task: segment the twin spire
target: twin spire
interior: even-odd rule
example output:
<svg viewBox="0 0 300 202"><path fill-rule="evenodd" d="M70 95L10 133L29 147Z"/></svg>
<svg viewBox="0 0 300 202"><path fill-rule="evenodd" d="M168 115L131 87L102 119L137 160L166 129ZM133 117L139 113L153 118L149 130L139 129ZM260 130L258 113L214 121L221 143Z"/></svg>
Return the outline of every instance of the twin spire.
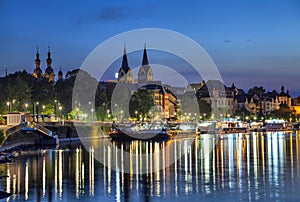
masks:
<svg viewBox="0 0 300 202"><path fill-rule="evenodd" d="M123 56L121 68L123 68L126 73L127 73L129 68L127 56L126 49L126 42L124 42L124 47ZM142 62L142 66L147 65L149 65L147 54L146 47L146 43L144 43L144 49Z"/></svg>
<svg viewBox="0 0 300 202"><path fill-rule="evenodd" d="M145 42L144 47L142 62L142 66L139 68L138 77L138 83L145 83L149 81L153 81L153 75L151 67L150 68L149 64L146 47L146 43ZM119 68L118 77L118 81L120 81L128 83L135 83L131 70L128 64L128 62L126 50L126 45L124 41L124 49L122 63L120 70Z"/></svg>

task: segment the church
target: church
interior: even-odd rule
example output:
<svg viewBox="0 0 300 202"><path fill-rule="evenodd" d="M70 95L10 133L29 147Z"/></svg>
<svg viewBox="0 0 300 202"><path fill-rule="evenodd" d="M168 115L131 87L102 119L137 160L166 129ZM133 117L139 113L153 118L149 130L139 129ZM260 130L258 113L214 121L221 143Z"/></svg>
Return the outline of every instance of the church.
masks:
<svg viewBox="0 0 300 202"><path fill-rule="evenodd" d="M39 49L37 48L35 63L35 68L33 73L32 76L38 79L46 79L50 82L55 82L55 76L56 76L52 67L52 60L51 56L50 47L48 47L48 52L46 62L47 65L44 74L41 68L41 62L39 53ZM58 73L58 80L62 80L63 78L63 74L60 68L60 70Z"/></svg>
<svg viewBox="0 0 300 202"><path fill-rule="evenodd" d="M175 118L177 111L178 106L177 98L168 88L163 85L161 81L154 81L153 76L153 72L151 67L149 64L147 53L146 44L144 44L144 48L143 52L142 63L139 68L137 76L137 80L134 79L131 69L128 64L128 60L126 52L126 46L124 46L123 56L121 66L118 72L118 82L125 84L130 90L132 93L138 89L146 89L152 92L154 100L155 107L158 109L154 110L158 112L159 116L163 116L162 118L170 119Z"/></svg>

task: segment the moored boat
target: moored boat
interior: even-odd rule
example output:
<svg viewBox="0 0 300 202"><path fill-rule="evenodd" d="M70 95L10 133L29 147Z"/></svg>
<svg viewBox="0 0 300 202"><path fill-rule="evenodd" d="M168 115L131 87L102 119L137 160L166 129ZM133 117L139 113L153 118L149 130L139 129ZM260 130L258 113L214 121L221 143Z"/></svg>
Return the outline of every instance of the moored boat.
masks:
<svg viewBox="0 0 300 202"><path fill-rule="evenodd" d="M274 119L270 120L266 120L265 123L266 123L265 126L266 131L289 131L293 130L293 125L290 123L284 120L280 119Z"/></svg>
<svg viewBox="0 0 300 202"><path fill-rule="evenodd" d="M244 122L238 120L234 118L226 118L228 119L224 119L217 127L217 128L221 134L239 133L246 133L248 130L248 124Z"/></svg>
<svg viewBox="0 0 300 202"><path fill-rule="evenodd" d="M124 130L116 130L108 133L109 137L114 141L129 141L134 140L153 141L165 141L170 139L174 136L172 133L168 133L166 130L162 130L158 131L156 130L152 130L134 131L135 132L129 131L131 132Z"/></svg>

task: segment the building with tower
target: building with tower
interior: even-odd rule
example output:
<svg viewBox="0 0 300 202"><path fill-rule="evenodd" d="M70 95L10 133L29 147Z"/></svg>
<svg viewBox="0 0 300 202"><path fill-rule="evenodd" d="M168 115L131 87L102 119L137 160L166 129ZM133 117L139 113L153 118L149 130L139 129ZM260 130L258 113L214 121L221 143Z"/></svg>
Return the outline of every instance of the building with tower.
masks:
<svg viewBox="0 0 300 202"><path fill-rule="evenodd" d="M44 74L44 78L48 79L49 82L54 82L55 80L55 74L52 67L52 62L50 50L50 46L48 49L48 58L46 59L47 67Z"/></svg>
<svg viewBox="0 0 300 202"><path fill-rule="evenodd" d="M33 73L32 76L38 79L43 79L43 78L49 81L50 82L55 82L55 75L54 71L52 67L52 60L51 56L50 47L48 47L48 52L46 62L47 66L45 70L44 75L41 67L41 62L40 58L39 49L37 48L35 63L35 68ZM61 70L61 68L58 74L58 80L63 80L63 74Z"/></svg>
<svg viewBox="0 0 300 202"><path fill-rule="evenodd" d="M42 71L40 67L40 62L41 62L39 58L39 49L37 48L35 63L35 67L36 66L34 71L32 75L34 77L38 79L40 79L44 76L43 75Z"/></svg>
<svg viewBox="0 0 300 202"><path fill-rule="evenodd" d="M146 48L146 43L144 46L143 58L142 61L142 65L139 69L138 76L138 83L146 83L152 81L153 81L153 73L148 61L147 53Z"/></svg>
<svg viewBox="0 0 300 202"><path fill-rule="evenodd" d="M60 66L60 71L58 73L58 80L61 80L59 81L63 80L63 73L61 69L61 68Z"/></svg>
<svg viewBox="0 0 300 202"><path fill-rule="evenodd" d="M289 90L286 91L286 93L283 85L281 87L281 91L279 95L278 94L278 99L280 103L281 104L285 104L289 106L290 107L292 103L292 99L289 93Z"/></svg>
<svg viewBox="0 0 300 202"><path fill-rule="evenodd" d="M123 53L122 64L119 70L118 75L118 80L119 82L130 83L134 83L133 73L132 75L131 69L128 64L128 61L126 51L126 47L124 43L124 49Z"/></svg>

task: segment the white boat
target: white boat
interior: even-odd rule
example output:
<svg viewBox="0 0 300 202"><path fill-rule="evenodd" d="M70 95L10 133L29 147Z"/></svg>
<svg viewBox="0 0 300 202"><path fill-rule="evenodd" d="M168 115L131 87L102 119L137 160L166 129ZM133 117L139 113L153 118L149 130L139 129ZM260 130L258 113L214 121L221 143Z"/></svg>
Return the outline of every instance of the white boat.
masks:
<svg viewBox="0 0 300 202"><path fill-rule="evenodd" d="M197 135L202 134L215 134L216 132L216 128L217 122L215 121L206 121L202 122L199 122L197 128Z"/></svg>
<svg viewBox="0 0 300 202"><path fill-rule="evenodd" d="M224 118L224 120L218 124L217 123L217 128L221 134L239 133L245 133L247 132L249 128L248 127L248 123L243 122L234 118Z"/></svg>
<svg viewBox="0 0 300 202"><path fill-rule="evenodd" d="M284 120L280 119L274 119L270 120L266 120L265 123L266 123L265 126L266 131L286 131L293 130L293 125L290 123Z"/></svg>

